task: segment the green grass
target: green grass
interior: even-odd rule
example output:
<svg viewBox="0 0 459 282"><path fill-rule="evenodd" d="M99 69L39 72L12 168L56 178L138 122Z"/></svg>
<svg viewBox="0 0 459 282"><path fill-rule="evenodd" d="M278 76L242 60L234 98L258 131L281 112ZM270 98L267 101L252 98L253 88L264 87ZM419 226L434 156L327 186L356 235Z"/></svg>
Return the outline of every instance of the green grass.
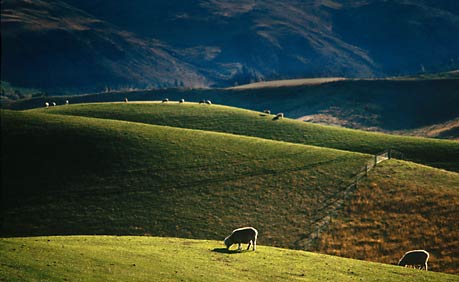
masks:
<svg viewBox="0 0 459 282"><path fill-rule="evenodd" d="M401 136L369 132L312 124L289 119L273 121L273 116L262 115L258 112L217 105L200 105L193 103L180 104L173 102L167 104L157 103L106 103L73 105L44 109L30 110L34 112L83 116L140 122L144 123L231 133L235 134L259 137L268 139L326 147L371 154L378 153L388 148L393 148L403 153L405 159L432 166L455 171L459 171L459 143L455 141L440 140L425 138Z"/></svg>
<svg viewBox="0 0 459 282"><path fill-rule="evenodd" d="M264 233L261 244L296 248L295 242L309 232L318 211L348 183L353 175L369 157L368 155L249 137L120 121L70 116L4 111L2 115L2 153L3 223L1 229L3 235L121 234L165 236L210 239L219 239L236 227L252 224Z"/></svg>
<svg viewBox="0 0 459 282"><path fill-rule="evenodd" d="M459 277L442 273L428 272L390 265L386 265L311 253L263 246L259 246L256 252L249 251L226 253L220 241L202 241L171 238L136 237L82 236L71 236L69 237L45 237L0 239L0 281L177 281L347 281L459 281Z"/></svg>

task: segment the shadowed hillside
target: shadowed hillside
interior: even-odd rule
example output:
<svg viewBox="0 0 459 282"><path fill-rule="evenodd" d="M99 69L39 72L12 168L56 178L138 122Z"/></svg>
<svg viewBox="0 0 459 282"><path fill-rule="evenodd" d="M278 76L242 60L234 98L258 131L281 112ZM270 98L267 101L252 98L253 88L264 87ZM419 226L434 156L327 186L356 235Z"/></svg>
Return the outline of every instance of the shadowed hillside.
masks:
<svg viewBox="0 0 459 282"><path fill-rule="evenodd" d="M294 248L294 242L311 228L310 222L328 198L336 194L368 157L367 155L262 139L120 121L6 111L2 113L2 204L3 218L1 234L10 236L72 234L128 234L220 239L233 227L255 224L264 234L259 243Z"/></svg>
<svg viewBox="0 0 459 282"><path fill-rule="evenodd" d="M51 0L47 1L3 0L1 9L2 53L1 67L3 80L17 87L36 88L46 92L82 93L107 89L154 88L181 86L205 87L209 86L226 87L261 81L310 77L356 77L363 78L408 75L446 71L458 69L459 40L451 35L459 33L459 17L456 5L448 1L390 1L368 0L363 1L327 0L302 1L206 0L189 1L177 0L139 0L135 1L87 0Z"/></svg>

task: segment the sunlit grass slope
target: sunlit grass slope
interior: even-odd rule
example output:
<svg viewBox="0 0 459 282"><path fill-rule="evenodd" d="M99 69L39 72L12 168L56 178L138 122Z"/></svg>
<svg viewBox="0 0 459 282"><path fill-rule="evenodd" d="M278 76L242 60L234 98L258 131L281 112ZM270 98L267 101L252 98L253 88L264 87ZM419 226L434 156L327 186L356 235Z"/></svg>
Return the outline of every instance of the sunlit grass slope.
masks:
<svg viewBox="0 0 459 282"><path fill-rule="evenodd" d="M373 154L389 148L393 148L403 153L405 158L412 161L449 170L459 171L459 142L424 138L400 136L376 133L312 124L289 119L273 120L274 115L264 115L258 112L223 106L213 105L201 105L194 103L179 104L175 102L167 103L110 103L86 104L62 106L46 109L36 109L31 111L38 112L83 116L133 121L144 123L231 133L319 146Z"/></svg>
<svg viewBox="0 0 459 282"><path fill-rule="evenodd" d="M363 182L359 183L359 187L346 205L344 211L338 218L334 219L328 231L323 233L316 250L336 255L388 263L393 263L406 251L412 249L427 249L431 255L429 266L434 270L459 274L459 174L401 161L390 160L381 164L375 168Z"/></svg>
<svg viewBox="0 0 459 282"><path fill-rule="evenodd" d="M136 237L81 236L69 236L65 237L45 237L0 239L0 276L7 281L161 281L331 281L439 281L446 282L459 280L458 276L441 273L420 271L391 265L386 265L305 252L260 246L256 252L248 251L227 253L222 249L221 242L178 239L173 238Z"/></svg>
<svg viewBox="0 0 459 282"><path fill-rule="evenodd" d="M347 183L355 172L367 159L368 155L249 137L112 120L21 112L2 111L2 235L123 234L150 235L211 239L222 239L234 228L252 224L263 233L259 243L275 246L295 247L295 241L309 233L317 211Z"/></svg>

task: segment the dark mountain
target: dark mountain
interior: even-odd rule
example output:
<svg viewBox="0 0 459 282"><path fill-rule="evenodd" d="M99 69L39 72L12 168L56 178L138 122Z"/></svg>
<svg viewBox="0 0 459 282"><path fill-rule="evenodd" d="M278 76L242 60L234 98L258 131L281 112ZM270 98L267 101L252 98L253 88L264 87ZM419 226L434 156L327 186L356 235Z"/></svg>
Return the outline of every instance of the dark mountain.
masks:
<svg viewBox="0 0 459 282"><path fill-rule="evenodd" d="M91 88L97 85L152 87L177 85L200 86L225 86L263 80L304 77L342 76L347 77L380 77L457 69L459 65L459 35L459 5L456 1L374 0L349 1L345 0L280 1L270 0L195 0L143 0L129 1L89 0L33 1L8 0L2 2L2 79L21 86Z"/></svg>
<svg viewBox="0 0 459 282"><path fill-rule="evenodd" d="M2 17L1 21L2 43L1 69L2 79L16 85L32 87L41 89L87 91L101 90L107 87L155 87L184 85L191 86L203 86L208 84L205 78L196 72L193 67L171 55L168 47L157 41L139 38L132 33L124 31L104 21L98 19L61 1L2 1Z"/></svg>

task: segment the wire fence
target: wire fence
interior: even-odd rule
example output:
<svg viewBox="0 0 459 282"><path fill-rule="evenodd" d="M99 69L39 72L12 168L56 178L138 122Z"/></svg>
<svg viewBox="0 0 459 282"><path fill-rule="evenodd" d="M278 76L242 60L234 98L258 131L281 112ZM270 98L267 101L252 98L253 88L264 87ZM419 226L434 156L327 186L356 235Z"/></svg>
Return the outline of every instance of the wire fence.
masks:
<svg viewBox="0 0 459 282"><path fill-rule="evenodd" d="M309 248L319 237L322 232L327 228L333 217L335 217L344 205L351 193L357 189L359 181L363 178L368 176L368 172L377 166L380 162L394 158L399 159L403 159L404 157L402 153L393 149L388 149L372 156L354 175L351 179L350 184L348 183L341 189L326 201L322 207L318 210L318 214L309 222L313 227L311 232L303 236L294 243L299 248Z"/></svg>

